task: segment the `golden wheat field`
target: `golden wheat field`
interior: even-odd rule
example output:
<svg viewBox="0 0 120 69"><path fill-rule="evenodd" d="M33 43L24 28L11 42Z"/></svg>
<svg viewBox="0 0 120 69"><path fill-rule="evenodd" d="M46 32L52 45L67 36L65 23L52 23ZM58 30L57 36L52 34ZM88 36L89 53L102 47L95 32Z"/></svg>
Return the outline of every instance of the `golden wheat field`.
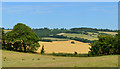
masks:
<svg viewBox="0 0 120 69"><path fill-rule="evenodd" d="M74 40L70 40L68 41L60 41L46 42L38 42L40 43L40 47L36 52L40 53L41 50L43 45L44 45L45 54L46 53L54 53L52 52L57 53L72 53L76 52L80 54L80 53L84 54L82 53L88 53L90 45L88 44L90 43L87 43L79 42ZM73 41L76 43L74 44L70 43Z"/></svg>

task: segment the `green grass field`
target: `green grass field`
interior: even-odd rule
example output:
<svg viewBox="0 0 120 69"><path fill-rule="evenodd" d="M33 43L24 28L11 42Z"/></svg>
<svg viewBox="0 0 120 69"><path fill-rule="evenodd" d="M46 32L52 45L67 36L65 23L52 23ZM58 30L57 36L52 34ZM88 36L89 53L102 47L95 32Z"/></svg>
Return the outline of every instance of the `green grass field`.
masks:
<svg viewBox="0 0 120 69"><path fill-rule="evenodd" d="M41 38L44 39L49 39L53 41L66 41L70 39L57 38L47 37L46 37Z"/></svg>
<svg viewBox="0 0 120 69"><path fill-rule="evenodd" d="M2 53L2 66L5 67L117 67L118 65L118 56L116 55L103 56L95 57L60 57L48 55L32 54L26 53L22 53L18 52L10 51L3 50Z"/></svg>
<svg viewBox="0 0 120 69"><path fill-rule="evenodd" d="M99 31L99 33L104 33L112 35L115 35L119 33L115 32L107 32Z"/></svg>
<svg viewBox="0 0 120 69"><path fill-rule="evenodd" d="M67 33L63 34L64 36L71 37L75 37L82 38L90 40L97 40L98 39L97 36L93 36L81 34L76 34L70 33Z"/></svg>

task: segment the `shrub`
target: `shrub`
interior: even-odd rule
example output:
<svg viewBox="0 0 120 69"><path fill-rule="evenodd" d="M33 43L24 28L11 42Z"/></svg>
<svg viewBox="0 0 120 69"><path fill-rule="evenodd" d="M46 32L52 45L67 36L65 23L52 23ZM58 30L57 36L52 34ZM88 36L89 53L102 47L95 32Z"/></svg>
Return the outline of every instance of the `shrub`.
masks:
<svg viewBox="0 0 120 69"><path fill-rule="evenodd" d="M24 59L23 59L21 60L26 60Z"/></svg>
<svg viewBox="0 0 120 69"><path fill-rule="evenodd" d="M75 44L75 42L73 41L70 43Z"/></svg>
<svg viewBox="0 0 120 69"><path fill-rule="evenodd" d="M74 52L74 54L77 54L77 52Z"/></svg>
<svg viewBox="0 0 120 69"><path fill-rule="evenodd" d="M36 59L39 60L40 60L40 58Z"/></svg>
<svg viewBox="0 0 120 69"><path fill-rule="evenodd" d="M44 45L43 45L41 50L41 54L44 54L45 53L44 49Z"/></svg>
<svg viewBox="0 0 120 69"><path fill-rule="evenodd" d="M55 58L51 58L54 60L55 60Z"/></svg>

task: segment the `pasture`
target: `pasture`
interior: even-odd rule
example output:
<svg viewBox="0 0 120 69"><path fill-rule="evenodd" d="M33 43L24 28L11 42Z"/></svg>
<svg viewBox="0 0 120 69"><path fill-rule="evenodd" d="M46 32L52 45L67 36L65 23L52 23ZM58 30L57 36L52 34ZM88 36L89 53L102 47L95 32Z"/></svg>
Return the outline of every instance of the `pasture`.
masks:
<svg viewBox="0 0 120 69"><path fill-rule="evenodd" d="M71 37L75 37L82 38L90 40L98 40L97 36L93 36L81 34L70 33L67 33L63 34L64 36Z"/></svg>
<svg viewBox="0 0 120 69"><path fill-rule="evenodd" d="M115 35L119 33L115 32L107 32L99 31L99 33L105 33L111 35Z"/></svg>
<svg viewBox="0 0 120 69"><path fill-rule="evenodd" d="M103 56L93 57L60 57L49 55L45 55L25 53L19 52L9 51L3 50L2 53L2 67L117 67L118 65L118 56L116 55Z"/></svg>
<svg viewBox="0 0 120 69"><path fill-rule="evenodd" d="M44 37L40 39L49 39L53 41L66 41L70 39L57 38L48 37Z"/></svg>
<svg viewBox="0 0 120 69"><path fill-rule="evenodd" d="M13 30L4 30L5 33L12 31Z"/></svg>

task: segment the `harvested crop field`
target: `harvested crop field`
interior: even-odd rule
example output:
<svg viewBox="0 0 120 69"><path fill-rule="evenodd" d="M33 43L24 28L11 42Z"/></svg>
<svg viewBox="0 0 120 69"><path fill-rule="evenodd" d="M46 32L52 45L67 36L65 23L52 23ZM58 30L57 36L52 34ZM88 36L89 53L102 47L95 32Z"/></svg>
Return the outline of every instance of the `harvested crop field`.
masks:
<svg viewBox="0 0 120 69"><path fill-rule="evenodd" d="M69 40L70 41L60 41L46 42L39 42L40 44L40 48L36 51L39 52L40 52L43 45L44 45L45 53L54 53L52 52L59 53L72 53L76 52L80 54L80 53L84 54L82 53L88 53L90 45L88 44L90 43L85 43L73 40ZM75 44L70 43L73 41L74 43Z"/></svg>

